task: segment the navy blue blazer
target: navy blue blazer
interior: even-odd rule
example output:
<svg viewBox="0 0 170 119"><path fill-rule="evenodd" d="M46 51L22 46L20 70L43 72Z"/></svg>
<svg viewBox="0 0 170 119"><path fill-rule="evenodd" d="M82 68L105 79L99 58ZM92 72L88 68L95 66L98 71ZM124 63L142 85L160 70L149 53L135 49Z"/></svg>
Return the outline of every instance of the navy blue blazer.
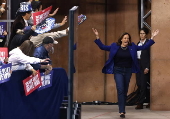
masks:
<svg viewBox="0 0 170 119"><path fill-rule="evenodd" d="M101 50L110 51L109 55L109 59L106 62L102 70L102 73L109 74L114 74L114 69L113 71L114 65L114 57L120 47L120 46L115 43L113 43L109 46L103 44L100 40L101 39L97 39L93 42L95 42ZM133 45L128 46L128 48L130 51L130 52L132 59L133 63L132 61L132 73L136 73L140 72L139 65L138 67L137 55L137 51L139 50L143 50L148 48L154 44L155 42L153 40L149 40L146 44L142 46L138 46L133 43L131 44Z"/></svg>

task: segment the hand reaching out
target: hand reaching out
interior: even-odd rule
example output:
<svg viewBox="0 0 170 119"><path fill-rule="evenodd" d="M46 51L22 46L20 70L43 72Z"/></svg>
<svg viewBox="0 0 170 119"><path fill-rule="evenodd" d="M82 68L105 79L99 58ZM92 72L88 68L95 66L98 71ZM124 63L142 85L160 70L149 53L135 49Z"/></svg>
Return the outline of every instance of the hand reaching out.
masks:
<svg viewBox="0 0 170 119"><path fill-rule="evenodd" d="M63 26L67 21L67 17L66 15L60 24L60 26Z"/></svg>
<svg viewBox="0 0 170 119"><path fill-rule="evenodd" d="M99 39L99 34L97 30L98 29L92 28L93 31L96 36L97 39Z"/></svg>
<svg viewBox="0 0 170 119"><path fill-rule="evenodd" d="M44 59L42 59L41 58L40 63L44 62L47 63L51 60L48 58Z"/></svg>
<svg viewBox="0 0 170 119"><path fill-rule="evenodd" d="M59 8L58 8L51 14L48 15L51 17L53 16L58 12Z"/></svg>
<svg viewBox="0 0 170 119"><path fill-rule="evenodd" d="M158 28L157 30L153 31L152 34L151 39L153 39L159 32Z"/></svg>

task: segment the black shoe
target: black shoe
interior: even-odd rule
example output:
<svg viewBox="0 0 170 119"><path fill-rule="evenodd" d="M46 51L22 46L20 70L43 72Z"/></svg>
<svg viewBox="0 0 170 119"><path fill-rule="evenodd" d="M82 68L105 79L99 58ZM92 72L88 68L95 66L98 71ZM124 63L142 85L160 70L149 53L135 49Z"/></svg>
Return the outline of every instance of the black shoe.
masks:
<svg viewBox="0 0 170 119"><path fill-rule="evenodd" d="M135 108L136 110L141 109L143 109L143 104L138 104Z"/></svg>
<svg viewBox="0 0 170 119"><path fill-rule="evenodd" d="M149 104L145 106L147 107L145 108L150 108L150 104Z"/></svg>
<svg viewBox="0 0 170 119"><path fill-rule="evenodd" d="M125 114L121 114L120 116L121 118L125 118Z"/></svg>

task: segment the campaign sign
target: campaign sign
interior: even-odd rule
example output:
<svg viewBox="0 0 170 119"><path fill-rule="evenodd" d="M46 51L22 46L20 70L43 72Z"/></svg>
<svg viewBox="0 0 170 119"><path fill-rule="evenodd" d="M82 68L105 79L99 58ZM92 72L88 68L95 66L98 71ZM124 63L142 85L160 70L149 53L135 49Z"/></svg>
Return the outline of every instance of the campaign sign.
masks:
<svg viewBox="0 0 170 119"><path fill-rule="evenodd" d="M45 75L45 73L40 73L41 77L41 83L42 85L38 88L39 92L41 90L52 86L52 85L53 71L53 69L49 74Z"/></svg>
<svg viewBox="0 0 170 119"><path fill-rule="evenodd" d="M23 83L26 97L28 95L38 88L42 85L41 83L41 79L39 71L38 72L35 76L32 75L23 80Z"/></svg>
<svg viewBox="0 0 170 119"><path fill-rule="evenodd" d="M8 48L6 47L0 47L0 61L4 62L4 60L7 56L8 58Z"/></svg>
<svg viewBox="0 0 170 119"><path fill-rule="evenodd" d="M7 64L0 66L0 83L3 83L9 81L11 76L11 70L12 64L10 63L8 64Z"/></svg>
<svg viewBox="0 0 170 119"><path fill-rule="evenodd" d="M49 31L53 28L55 23L55 19L53 18L48 18L44 20L40 23L40 24L36 26L36 28L35 32L39 34L41 34Z"/></svg>
<svg viewBox="0 0 170 119"><path fill-rule="evenodd" d="M38 25L40 23L45 19L47 18L52 8L52 6L49 7L43 10L38 12L32 13L33 19L33 21L34 25Z"/></svg>
<svg viewBox="0 0 170 119"><path fill-rule="evenodd" d="M0 38L3 38L4 37L3 32L4 32L6 28L6 24L8 23L4 22L0 22Z"/></svg>

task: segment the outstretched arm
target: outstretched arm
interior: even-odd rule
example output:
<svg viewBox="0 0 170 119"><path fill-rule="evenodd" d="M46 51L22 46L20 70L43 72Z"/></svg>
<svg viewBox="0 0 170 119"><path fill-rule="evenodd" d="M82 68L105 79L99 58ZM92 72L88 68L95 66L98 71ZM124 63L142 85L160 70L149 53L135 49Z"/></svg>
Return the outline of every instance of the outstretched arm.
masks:
<svg viewBox="0 0 170 119"><path fill-rule="evenodd" d="M152 32L151 40L148 41L145 45L141 46L137 46L137 50L144 50L148 48L154 44L155 42L153 40L156 35L158 35L159 31L158 29Z"/></svg>
<svg viewBox="0 0 170 119"><path fill-rule="evenodd" d="M66 25L65 24L67 21L67 16L65 16L60 24L60 26Z"/></svg>
<svg viewBox="0 0 170 119"><path fill-rule="evenodd" d="M53 28L51 29L55 29L61 26L65 25L65 24L67 21L67 16L65 16L62 21L61 23L55 23Z"/></svg>
<svg viewBox="0 0 170 119"><path fill-rule="evenodd" d="M54 16L58 11L60 9L58 8L51 14L49 14L49 18L50 17Z"/></svg>
<svg viewBox="0 0 170 119"><path fill-rule="evenodd" d="M99 34L97 30L98 29L92 28L93 31L96 37L96 40L94 41L98 46L101 50L111 51L110 50L111 46L107 46L103 44L100 40Z"/></svg>

